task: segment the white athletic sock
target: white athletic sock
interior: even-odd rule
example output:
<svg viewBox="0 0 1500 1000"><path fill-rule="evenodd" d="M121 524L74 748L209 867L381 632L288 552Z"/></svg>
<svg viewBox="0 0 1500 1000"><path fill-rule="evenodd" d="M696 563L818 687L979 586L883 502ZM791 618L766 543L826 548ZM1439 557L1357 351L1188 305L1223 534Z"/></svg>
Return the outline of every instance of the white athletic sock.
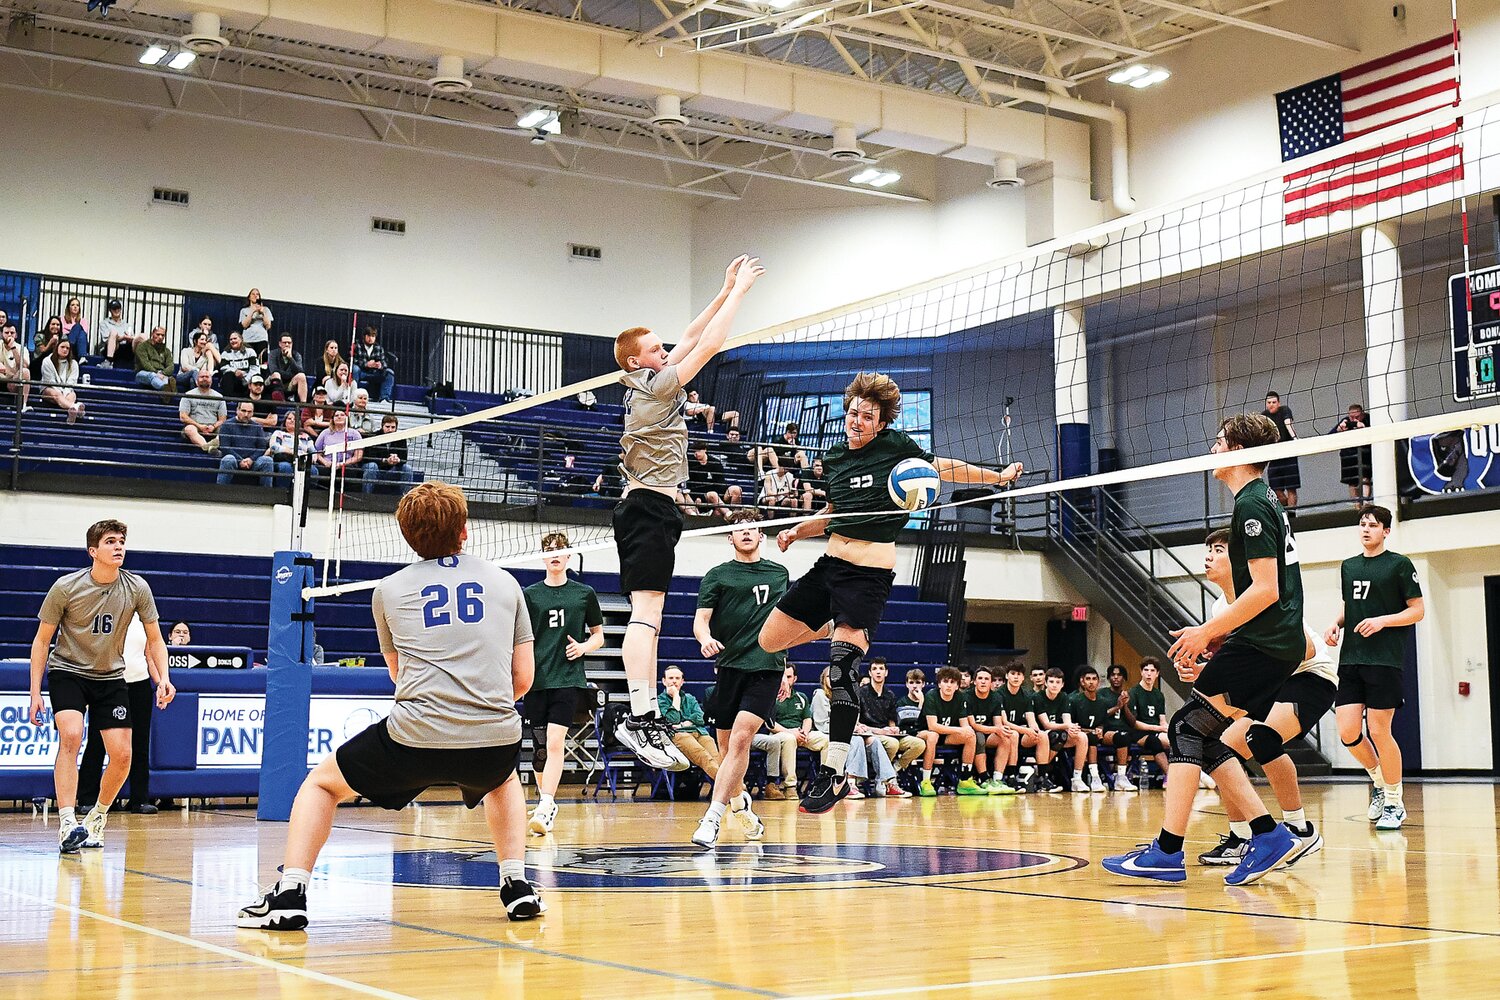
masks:
<svg viewBox="0 0 1500 1000"><path fill-rule="evenodd" d="M1115 771L1116 775L1124 776L1127 772L1128 765L1117 764Z"/></svg>
<svg viewBox="0 0 1500 1000"><path fill-rule="evenodd" d="M922 781L931 781L933 769L929 768L922 768Z"/></svg>
<svg viewBox="0 0 1500 1000"><path fill-rule="evenodd" d="M1403 784L1399 781L1393 784L1385 784L1384 789L1385 803L1391 803L1404 804L1403 799Z"/></svg>
<svg viewBox="0 0 1500 1000"><path fill-rule="evenodd" d="M59 808L59 823L61 827L66 829L71 828L77 825L75 807Z"/></svg>
<svg viewBox="0 0 1500 1000"><path fill-rule="evenodd" d="M627 681L632 716L659 716L659 706L651 689L653 684L648 680L632 680Z"/></svg>
<svg viewBox="0 0 1500 1000"><path fill-rule="evenodd" d="M525 880L524 863L521 859L498 859L499 876L502 883L507 879Z"/></svg>
<svg viewBox="0 0 1500 1000"><path fill-rule="evenodd" d="M823 755L823 765L832 769L836 775L840 776L844 774L845 766L850 747L848 743L830 742Z"/></svg>
<svg viewBox="0 0 1500 1000"><path fill-rule="evenodd" d="M1375 767L1367 768L1367 773L1372 781L1377 787L1381 787L1384 783L1378 763Z"/></svg>
<svg viewBox="0 0 1500 1000"><path fill-rule="evenodd" d="M1307 824L1304 808L1295 810L1285 810L1283 813L1283 821L1286 825L1295 827L1300 830L1304 828Z"/></svg>
<svg viewBox="0 0 1500 1000"><path fill-rule="evenodd" d="M540 796L538 804L538 809L548 809L555 808L556 804L554 795L543 792Z"/></svg>
<svg viewBox="0 0 1500 1000"><path fill-rule="evenodd" d="M1073 776L1074 780L1082 780L1082 771L1078 769L1073 770Z"/></svg>
<svg viewBox="0 0 1500 1000"><path fill-rule="evenodd" d="M1251 839L1252 833L1249 822L1234 821L1230 823L1231 833L1236 837L1242 840L1247 841Z"/></svg>
<svg viewBox="0 0 1500 1000"><path fill-rule="evenodd" d="M705 817L718 823L722 818L727 808L726 804L715 801L710 804Z"/></svg>
<svg viewBox="0 0 1500 1000"><path fill-rule="evenodd" d="M95 804L91 811L103 815L107 815L112 803L106 803L101 801Z"/></svg>
<svg viewBox="0 0 1500 1000"><path fill-rule="evenodd" d="M306 889L310 880L310 872L306 870L283 867L277 889L285 889L295 887Z"/></svg>
<svg viewBox="0 0 1500 1000"><path fill-rule="evenodd" d="M1097 764L1090 764L1087 769L1091 779L1099 777L1099 772Z"/></svg>

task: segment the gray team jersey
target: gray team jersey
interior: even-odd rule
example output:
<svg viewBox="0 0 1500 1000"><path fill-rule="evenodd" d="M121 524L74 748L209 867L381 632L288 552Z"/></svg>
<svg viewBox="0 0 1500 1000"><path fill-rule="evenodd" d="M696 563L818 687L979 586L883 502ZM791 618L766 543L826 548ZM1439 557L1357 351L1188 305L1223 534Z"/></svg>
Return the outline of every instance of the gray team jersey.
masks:
<svg viewBox="0 0 1500 1000"><path fill-rule="evenodd" d="M625 431L621 440L622 468L632 479L646 486L676 488L688 480L687 433L685 410L687 395L680 384L677 365L669 365L658 371L640 369L623 376L621 381L627 388L625 395Z"/></svg>
<svg viewBox="0 0 1500 1000"><path fill-rule="evenodd" d="M521 723L516 709L512 673L513 646L534 639L520 584L509 573L478 557L462 554L413 564L382 580L373 593L372 610L382 652L399 654L395 701L386 726L396 742L418 748L470 748L500 746L521 740Z"/></svg>
<svg viewBox="0 0 1500 1000"><path fill-rule="evenodd" d="M38 617L44 623L58 626L56 643L47 660L47 669L103 680L123 678L126 666L123 655L128 626L136 615L144 623L156 622L159 618L150 586L138 575L121 570L116 581L107 585L96 582L91 575L91 569L83 569L59 578L50 588L42 604Z"/></svg>

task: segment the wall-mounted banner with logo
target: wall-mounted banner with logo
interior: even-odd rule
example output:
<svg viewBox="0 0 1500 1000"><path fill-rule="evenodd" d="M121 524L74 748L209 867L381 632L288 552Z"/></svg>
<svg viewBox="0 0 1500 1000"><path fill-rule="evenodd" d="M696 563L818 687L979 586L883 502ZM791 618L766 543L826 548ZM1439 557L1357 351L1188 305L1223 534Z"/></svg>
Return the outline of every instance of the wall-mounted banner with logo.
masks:
<svg viewBox="0 0 1500 1000"><path fill-rule="evenodd" d="M196 739L196 763L198 767L253 769L260 767L263 744L265 700L263 695L221 695L201 694L198 700L198 719ZM310 703L308 745L308 766L313 766L363 729L388 715L393 702L392 698L364 697L313 696Z"/></svg>

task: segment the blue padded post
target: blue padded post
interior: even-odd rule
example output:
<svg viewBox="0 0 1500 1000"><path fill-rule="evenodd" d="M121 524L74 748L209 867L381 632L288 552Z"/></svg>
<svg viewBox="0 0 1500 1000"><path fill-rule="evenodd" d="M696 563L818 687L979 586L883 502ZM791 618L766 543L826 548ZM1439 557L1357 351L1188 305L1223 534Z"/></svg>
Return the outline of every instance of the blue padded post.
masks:
<svg viewBox="0 0 1500 1000"><path fill-rule="evenodd" d="M308 772L307 763L313 639L312 619L299 620L313 611L313 601L303 602L301 590L313 584L313 569L308 552L277 551L273 558L272 569L265 706L257 814L259 820L288 821L293 801Z"/></svg>

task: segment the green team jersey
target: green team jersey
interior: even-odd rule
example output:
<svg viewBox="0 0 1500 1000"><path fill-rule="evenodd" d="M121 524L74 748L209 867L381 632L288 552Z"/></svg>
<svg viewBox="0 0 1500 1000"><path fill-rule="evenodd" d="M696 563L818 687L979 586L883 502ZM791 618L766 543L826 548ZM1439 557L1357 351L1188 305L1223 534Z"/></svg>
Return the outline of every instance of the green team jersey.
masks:
<svg viewBox="0 0 1500 1000"><path fill-rule="evenodd" d="M981 697L972 690L967 695L969 715L977 724L994 727L998 726L998 717L1004 713L998 690L992 688L987 696Z"/></svg>
<svg viewBox="0 0 1500 1000"><path fill-rule="evenodd" d="M1082 690L1074 692L1069 699L1069 713L1072 722L1084 729L1111 728L1106 712L1114 703L1114 699L1096 696L1092 699L1088 698Z"/></svg>
<svg viewBox="0 0 1500 1000"><path fill-rule="evenodd" d="M1030 708L1036 716L1038 724L1042 723L1044 714L1053 724L1061 724L1063 720L1063 715L1069 711L1069 705L1066 696L1060 693L1054 698L1050 697L1044 691L1032 697Z"/></svg>
<svg viewBox="0 0 1500 1000"><path fill-rule="evenodd" d="M697 607L713 609L710 625L710 634L725 647L717 658L718 666L749 672L780 671L785 668L785 653L768 653L759 646L758 637L762 626L789 585L789 573L782 564L766 559L753 562L731 560L714 567L701 579Z"/></svg>
<svg viewBox="0 0 1500 1000"><path fill-rule="evenodd" d="M1404 665L1406 641L1414 626L1387 627L1367 638L1359 635L1353 628L1365 619L1400 613L1406 609L1408 600L1423 597L1416 571L1409 557L1388 550L1375 557L1356 556L1342 562L1341 571L1345 629L1340 663L1391 666L1399 669Z"/></svg>
<svg viewBox="0 0 1500 1000"><path fill-rule="evenodd" d="M850 538L878 542L894 542L912 515L896 508L890 497L888 478L895 466L905 459L917 457L933 463L935 455L923 449L902 431L887 427L860 449L850 449L846 441L836 445L824 455L824 466L828 497L834 511L827 532ZM888 516L845 519L840 515L895 510Z"/></svg>
<svg viewBox="0 0 1500 1000"><path fill-rule="evenodd" d="M565 655L568 638L582 644L593 628L604 623L596 592L590 587L570 578L560 586L550 586L543 580L524 589L523 593L531 620L534 639L535 680L530 690L539 690L586 687L586 679L583 658L569 661Z"/></svg>
<svg viewBox="0 0 1500 1000"><path fill-rule="evenodd" d="M956 691L951 699L944 700L940 690L935 689L926 693L923 704L923 712L925 716L935 718L937 724L950 727L962 727L964 718L970 714L967 695L960 691Z"/></svg>
<svg viewBox="0 0 1500 1000"><path fill-rule="evenodd" d="M1029 726L1025 715L1031 708L1032 696L1024 685L1020 691L1013 693L1008 688L1002 688L999 693L1001 709L1007 721L1015 726L1023 728Z"/></svg>
<svg viewBox="0 0 1500 1000"><path fill-rule="evenodd" d="M1138 724L1155 726L1164 724L1166 713L1166 702L1163 690L1159 686L1149 691L1138 684L1129 691L1128 707Z"/></svg>
<svg viewBox="0 0 1500 1000"><path fill-rule="evenodd" d="M1100 688L1100 698L1106 702L1106 718L1104 724L1107 729L1122 731L1128 728L1124 711L1118 707L1120 694L1109 688ZM1128 706L1129 691L1125 692Z"/></svg>
<svg viewBox="0 0 1500 1000"><path fill-rule="evenodd" d="M783 727L794 730L800 728L804 720L811 719L810 701L805 694L794 691L790 697L776 702L773 711L771 720Z"/></svg>
<svg viewBox="0 0 1500 1000"><path fill-rule="evenodd" d="M1248 483L1235 495L1229 548L1232 576L1236 594L1244 594L1253 585L1248 563L1254 559L1275 558L1277 566L1278 599L1230 635L1277 660L1301 663L1306 649L1306 637L1303 629L1304 599L1296 544L1283 508L1262 478Z"/></svg>

